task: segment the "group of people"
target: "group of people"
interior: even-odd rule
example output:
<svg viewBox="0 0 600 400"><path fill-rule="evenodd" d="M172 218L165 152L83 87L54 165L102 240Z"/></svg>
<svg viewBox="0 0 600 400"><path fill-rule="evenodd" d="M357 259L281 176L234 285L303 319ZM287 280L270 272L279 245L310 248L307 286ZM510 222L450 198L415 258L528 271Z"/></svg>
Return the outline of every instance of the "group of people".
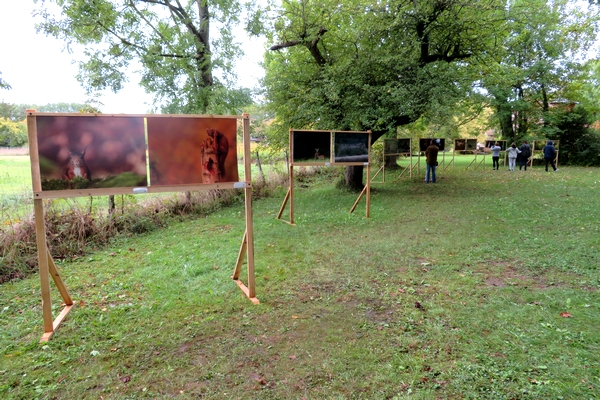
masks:
<svg viewBox="0 0 600 400"><path fill-rule="evenodd" d="M527 141L523 140L521 145L518 149L514 141L506 151L508 156L509 166L509 171L514 171L518 159L520 171L524 168L526 172L529 160L532 155L532 150ZM439 149L436 145L435 140L431 140L430 144L425 151L426 161L426 172L425 183L436 183L436 168L438 164L437 157ZM549 164L555 172L558 170L555 163L556 155L556 150L551 140L549 140L543 150L545 162L545 170L547 173ZM499 165L500 153L502 149L498 142L496 142L490 149L492 152L493 170L499 170Z"/></svg>
<svg viewBox="0 0 600 400"><path fill-rule="evenodd" d="M532 154L531 147L524 139L519 149L513 141L510 147L506 150L509 163L509 171L514 171L516 166L517 160L519 161L519 169L524 169L526 172L529 161ZM549 140L543 150L545 162L545 171L548 171L549 164L555 172L558 170L555 163L556 155L556 150L551 140ZM490 149L492 152L493 170L498 170L499 168L500 151L503 150L497 141Z"/></svg>

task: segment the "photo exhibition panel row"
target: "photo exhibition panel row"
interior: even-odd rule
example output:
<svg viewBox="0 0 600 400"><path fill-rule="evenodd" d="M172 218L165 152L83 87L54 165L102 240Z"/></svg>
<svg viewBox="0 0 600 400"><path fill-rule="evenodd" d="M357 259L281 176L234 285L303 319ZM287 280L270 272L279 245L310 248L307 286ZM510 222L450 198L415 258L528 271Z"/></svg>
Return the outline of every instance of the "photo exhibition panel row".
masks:
<svg viewBox="0 0 600 400"><path fill-rule="evenodd" d="M305 130L290 130L291 157L294 164L333 163L357 163L369 161L369 137L368 132L352 132Z"/></svg>

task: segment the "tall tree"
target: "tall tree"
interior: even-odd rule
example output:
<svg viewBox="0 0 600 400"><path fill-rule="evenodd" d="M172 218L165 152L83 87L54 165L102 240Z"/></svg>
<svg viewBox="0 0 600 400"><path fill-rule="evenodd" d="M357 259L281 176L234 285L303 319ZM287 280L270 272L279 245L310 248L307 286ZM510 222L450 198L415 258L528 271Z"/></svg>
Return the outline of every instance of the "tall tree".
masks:
<svg viewBox="0 0 600 400"><path fill-rule="evenodd" d="M175 113L222 113L236 111L251 100L249 90L235 88L234 61L241 53L233 38L232 28L238 21L239 5L236 0L190 0L185 2L180 0L58 0L35 0L42 4L38 12L45 20L38 25L38 30L64 40L68 45L77 44L85 46L86 61L80 62L79 80L90 93L108 88L116 92L121 89L131 69L139 69L142 76L140 83L147 92L155 94L155 106L164 112ZM60 15L55 15L47 3L54 3L60 7Z"/></svg>
<svg viewBox="0 0 600 400"><path fill-rule="evenodd" d="M568 0L508 0L506 8L506 25L505 34L498 38L502 44L494 56L490 57L482 78L483 85L490 94L503 137L512 141L526 136L530 130L543 133L552 118L548 114L553 112L550 106L552 102L563 98L565 88L578 77L582 70L585 53L595 41L598 30L597 7Z"/></svg>
<svg viewBox="0 0 600 400"><path fill-rule="evenodd" d="M288 127L301 128L372 130L374 140L386 134L395 135L397 127L413 122L433 107L450 103L462 96L472 82L464 70L471 60L489 51L502 11L502 1L488 0L475 2L462 0L386 0L382 1L352 0L341 4L337 1L285 0L270 33L271 53L266 56L266 95L277 117L276 124L281 132L286 132ZM349 187L362 188L362 167L348 167L345 181Z"/></svg>

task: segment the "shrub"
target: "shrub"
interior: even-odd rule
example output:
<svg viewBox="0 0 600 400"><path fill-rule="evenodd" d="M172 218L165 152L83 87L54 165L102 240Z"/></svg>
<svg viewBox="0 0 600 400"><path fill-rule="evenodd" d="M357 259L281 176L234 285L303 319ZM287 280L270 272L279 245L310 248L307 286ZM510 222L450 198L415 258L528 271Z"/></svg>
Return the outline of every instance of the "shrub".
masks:
<svg viewBox="0 0 600 400"><path fill-rule="evenodd" d="M104 213L80 202L71 202L68 209L62 211L57 203L51 200L45 200L45 220L47 244L50 252L55 259L65 259L79 257L91 250L100 248L108 244L112 237L119 235L142 234L163 227L172 220L179 220L184 217L202 216L229 205L242 203L244 199L243 190L209 190L211 191L192 192L187 196L181 193L151 198L139 203L134 199L129 207L122 206L119 212L111 214ZM10 224L0 229L0 284L12 280L25 278L37 269L37 251L34 216L29 216L26 220ZM287 180L287 175L274 171L268 179L253 183L253 197L268 197ZM319 170L309 172L305 177L318 174Z"/></svg>

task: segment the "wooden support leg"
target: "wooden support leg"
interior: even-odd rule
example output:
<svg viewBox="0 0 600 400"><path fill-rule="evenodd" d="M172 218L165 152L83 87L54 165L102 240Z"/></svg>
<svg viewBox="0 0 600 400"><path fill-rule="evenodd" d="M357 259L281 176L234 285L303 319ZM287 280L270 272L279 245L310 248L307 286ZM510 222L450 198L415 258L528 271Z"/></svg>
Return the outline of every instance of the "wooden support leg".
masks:
<svg viewBox="0 0 600 400"><path fill-rule="evenodd" d="M350 213L354 213L353 212L357 206L362 197L367 190L368 186L366 185L361 192L358 197L351 209L350 212Z"/></svg>
<svg viewBox="0 0 600 400"><path fill-rule="evenodd" d="M36 238L38 258L39 269L41 289L43 321L45 335L53 333L53 319L52 315L51 302L49 278L49 267L47 253L46 235L44 219L43 199L34 199L34 206L36 233Z"/></svg>
<svg viewBox="0 0 600 400"><path fill-rule="evenodd" d="M248 257L248 286L245 285L239 278L244 260L246 256L250 255L248 243L248 231L246 229L242 242L232 277L232 278L245 295L249 298L249 300L255 304L260 304L260 301L256 297L255 290L253 260L252 256Z"/></svg>
<svg viewBox="0 0 600 400"><path fill-rule="evenodd" d="M280 219L282 215L286 205L290 197L291 189L289 187L285 197L282 205L277 216L277 219Z"/></svg>
<svg viewBox="0 0 600 400"><path fill-rule="evenodd" d="M74 305L67 288L66 287L52 258L48 250L47 252L47 256L49 267L49 271L62 297L64 303L68 306Z"/></svg>

